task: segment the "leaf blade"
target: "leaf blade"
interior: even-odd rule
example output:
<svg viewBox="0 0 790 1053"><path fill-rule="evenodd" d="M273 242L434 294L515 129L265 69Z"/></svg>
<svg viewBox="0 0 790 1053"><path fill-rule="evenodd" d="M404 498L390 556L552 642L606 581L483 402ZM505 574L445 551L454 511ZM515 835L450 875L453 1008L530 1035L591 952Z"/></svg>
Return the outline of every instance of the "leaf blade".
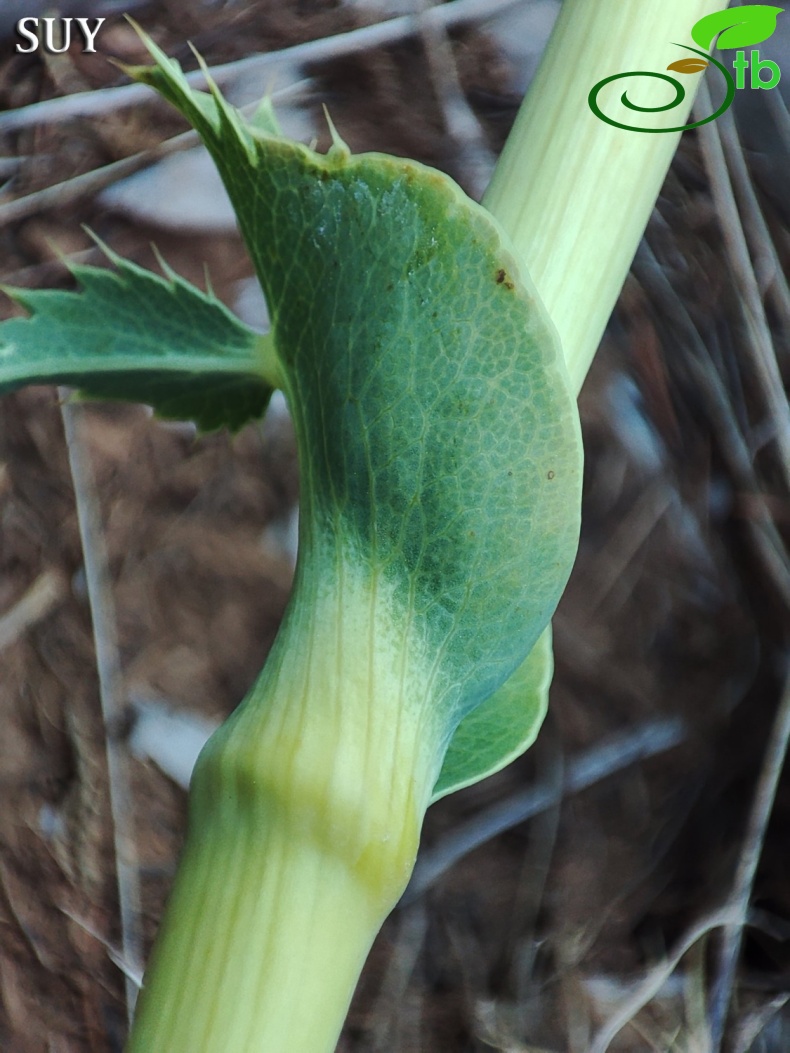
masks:
<svg viewBox="0 0 790 1053"><path fill-rule="evenodd" d="M686 74L692 74L704 71L711 64L700 58L690 58L692 57L677 60L669 64L666 69Z"/></svg>
<svg viewBox="0 0 790 1053"><path fill-rule="evenodd" d="M193 420L204 431L226 426L234 430L264 412L273 388L267 376L267 340L236 319L222 303L171 272L164 279L110 253L115 270L78 266L71 269L82 291L4 289L29 315L0 322L0 395L31 383L57 383L76 387L84 397L146 402L168 419Z"/></svg>
<svg viewBox="0 0 790 1053"><path fill-rule="evenodd" d="M364 607L338 624L368 625L359 681L392 692L421 725L428 706L441 759L458 726L524 663L551 617L572 563L578 535L581 452L578 415L556 334L500 227L446 176L413 162L375 154L355 156L337 148L325 156L249 125L211 85L212 95L192 91L178 66L147 40L158 66L129 72L173 103L196 127L220 170L265 293L297 434L303 479L300 553L290 627L307 618L299 597L347 594L368 576L353 602ZM486 759L457 764L473 782L518 746L512 739ZM376 669L392 668L392 654L403 654L401 671L377 678ZM521 722L520 743L532 733L536 719ZM391 712L391 698L377 707Z"/></svg>
<svg viewBox="0 0 790 1053"><path fill-rule="evenodd" d="M548 694L553 672L553 655L550 626L543 633L526 659L499 689L464 718L454 734L444 758L441 773L433 789L432 803L456 791L474 784L499 771L529 748L536 738L548 706Z"/></svg>
<svg viewBox="0 0 790 1053"><path fill-rule="evenodd" d="M778 15L783 13L784 9L773 5L753 5L714 12L698 20L692 28L691 37L702 49L711 50L718 35L716 46L720 49L735 49L748 47L763 42L771 36L776 28Z"/></svg>

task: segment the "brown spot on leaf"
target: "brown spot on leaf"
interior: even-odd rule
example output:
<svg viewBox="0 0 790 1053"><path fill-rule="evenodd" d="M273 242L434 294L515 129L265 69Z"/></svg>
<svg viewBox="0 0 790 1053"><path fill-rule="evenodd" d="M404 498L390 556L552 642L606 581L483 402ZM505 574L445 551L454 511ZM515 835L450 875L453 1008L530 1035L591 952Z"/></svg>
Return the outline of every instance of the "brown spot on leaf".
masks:
<svg viewBox="0 0 790 1053"><path fill-rule="evenodd" d="M514 287L514 283L509 279L505 269L499 269L496 273L496 280L497 284L504 284L507 289L512 290Z"/></svg>

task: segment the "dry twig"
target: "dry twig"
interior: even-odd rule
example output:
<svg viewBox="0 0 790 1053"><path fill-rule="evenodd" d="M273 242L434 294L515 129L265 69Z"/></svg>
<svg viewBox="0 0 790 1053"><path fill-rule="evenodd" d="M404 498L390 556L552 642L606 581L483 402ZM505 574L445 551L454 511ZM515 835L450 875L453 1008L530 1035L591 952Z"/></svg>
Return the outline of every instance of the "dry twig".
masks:
<svg viewBox="0 0 790 1053"><path fill-rule="evenodd" d="M673 973L683 958L701 939L713 930L724 927L733 922L734 916L732 908L728 907L708 915L689 930L668 957L650 969L644 978L624 1001L621 1006L599 1030L589 1047L588 1053L605 1053L618 1033L631 1022L644 1007L653 999Z"/></svg>
<svg viewBox="0 0 790 1053"><path fill-rule="evenodd" d="M419 857L410 883L401 901L401 905L409 904L422 894L463 857L493 838L558 803L563 797L580 791L632 764L664 752L679 744L685 738L685 727L678 718L647 723L635 730L616 736L569 761L560 788L545 782L510 796L457 827L433 848Z"/></svg>
<svg viewBox="0 0 790 1053"><path fill-rule="evenodd" d="M458 149L458 166L470 195L476 200L480 200L491 178L495 163L495 158L487 145L484 133L462 89L446 24L431 14L439 8L434 0L418 0L419 22L432 84L443 114L446 132Z"/></svg>
<svg viewBox="0 0 790 1053"><path fill-rule="evenodd" d="M765 755L756 788L728 908L730 919L724 927L723 938L718 959L718 969L710 999L709 1016L712 1039L711 1047L714 1052L720 1049L728 1014L744 930L746 924L755 876L776 794L779 778L787 756L790 743L790 671L788 671L784 689L766 747Z"/></svg>
<svg viewBox="0 0 790 1053"><path fill-rule="evenodd" d="M406 15L272 52L251 55L243 59L209 68L207 72L219 86L251 71L259 71L283 65L296 65L326 61L391 44L420 32L426 24L449 27L486 19L528 0L455 0L430 9L422 15ZM128 84L96 91L84 92L35 103L0 115L0 132L16 130L46 121L55 121L69 118L97 116L152 99L151 89L144 85ZM203 71L197 70L187 74L188 81L195 87L205 86L206 80Z"/></svg>
<svg viewBox="0 0 790 1053"><path fill-rule="evenodd" d="M53 568L43 572L10 610L0 616L0 651L9 646L29 628L49 613L64 597L66 590L66 583L62 574Z"/></svg>
<svg viewBox="0 0 790 1053"><path fill-rule="evenodd" d="M188 130L162 142L153 148L140 151L130 156L31 193L22 197L0 204L0 227L23 219L49 208L62 208L92 194L98 193L119 180L131 175L143 168L174 153L194 147L201 141L196 131ZM305 81L301 81L272 93L272 100L292 98L304 90ZM243 113L256 107L242 107Z"/></svg>
<svg viewBox="0 0 790 1053"><path fill-rule="evenodd" d="M753 375L760 385L764 405L779 452L779 461L786 483L790 488L790 411L760 290L754 271L744 230L724 156L720 134L715 121L699 129L702 154L710 183L712 196L723 234L731 269L738 291L747 337L743 351L750 356ZM698 107L710 113L710 96L704 81L700 87Z"/></svg>
<svg viewBox="0 0 790 1053"><path fill-rule="evenodd" d="M756 193L732 112L728 110L718 122L724 156L731 175L744 225L744 231L755 266L756 274L760 285L776 307L780 323L790 328L790 288Z"/></svg>
<svg viewBox="0 0 790 1053"><path fill-rule="evenodd" d="M750 498L751 515L744 522L757 556L783 601L790 607L790 565L785 547L755 473L751 453L737 423L726 387L684 302L675 289L647 243L643 241L634 263L634 271L641 283L649 293L663 319L671 319L679 329L678 338L689 351L685 363L692 373L710 419L711 433L715 438L736 488Z"/></svg>
<svg viewBox="0 0 790 1053"><path fill-rule="evenodd" d="M122 677L117 642L116 620L109 575L108 559L93 478L80 435L77 407L68 401L68 393L61 388L62 414L70 468L74 487L87 590L93 625L102 716L104 725L106 754L122 935L122 952L128 970L124 976L128 1019L131 1024L138 988L131 976L141 971L143 954L139 920L141 912L139 874L133 826L133 807L128 756L117 734L123 707Z"/></svg>

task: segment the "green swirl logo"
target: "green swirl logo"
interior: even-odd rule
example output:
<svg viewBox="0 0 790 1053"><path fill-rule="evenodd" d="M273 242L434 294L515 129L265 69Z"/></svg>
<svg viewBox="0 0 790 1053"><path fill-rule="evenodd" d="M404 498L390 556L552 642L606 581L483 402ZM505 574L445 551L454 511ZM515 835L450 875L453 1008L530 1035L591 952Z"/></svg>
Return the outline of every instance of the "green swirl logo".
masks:
<svg viewBox="0 0 790 1053"><path fill-rule="evenodd" d="M644 113L654 113L665 112L681 105L685 99L686 91L682 84L673 77L666 74L647 71L634 71L615 74L600 81L593 87L588 96L588 103L593 113L601 120L615 127L626 130L648 133L668 133L688 130L698 127L719 117L729 108L735 96L736 87L734 79L728 70L716 59L710 58L702 51L683 45L678 45L701 56L705 60L703 66L696 63L691 69L691 59L688 66L677 71L684 73L699 72L711 62L721 71L727 81L727 91L723 102L714 113L696 122L672 127L658 128L647 128L628 125L607 116L598 105L598 94L609 84L616 81L636 77L647 77L663 81L674 87L675 98L663 105L655 106L641 106L629 100L626 91L621 96L621 103L629 109ZM669 68L677 68L681 63L673 63Z"/></svg>
<svg viewBox="0 0 790 1053"><path fill-rule="evenodd" d="M745 86L745 69L751 69L751 88L774 88L782 75L777 64L768 59L761 59L759 51L753 50L748 58L743 48L763 42L773 34L778 16L785 9L769 5L755 5L748 7L715 12L700 19L692 28L691 37L700 48L679 44L675 45L697 56L680 59L670 64L667 69L680 74L691 75L702 72L712 63L725 78L726 90L724 99L715 112L697 121L672 127L652 128L627 124L606 115L599 104L599 94L611 83L632 78L649 78L670 84L675 97L663 105L643 106L631 101L626 91L619 97L622 105L632 111L648 114L666 112L681 106L686 96L686 90L680 81L668 74L642 70L614 74L599 81L589 92L588 103L596 117L608 124L622 130L653 134L681 132L699 127L720 117L732 104L737 89ZM736 77L720 62L708 54L718 36L717 46L721 49L739 49L733 62ZM766 70L770 76L767 81L762 77Z"/></svg>

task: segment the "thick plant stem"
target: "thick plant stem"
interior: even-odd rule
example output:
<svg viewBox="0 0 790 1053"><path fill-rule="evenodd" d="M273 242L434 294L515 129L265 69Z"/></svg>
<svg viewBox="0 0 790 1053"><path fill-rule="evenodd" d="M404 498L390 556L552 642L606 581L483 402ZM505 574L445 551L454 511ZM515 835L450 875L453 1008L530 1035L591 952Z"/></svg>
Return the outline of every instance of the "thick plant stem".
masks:
<svg viewBox="0 0 790 1053"><path fill-rule="evenodd" d="M432 759L432 737L402 691L409 691L408 675L388 667L387 655L366 656L361 628L370 614L377 622L375 587L362 599L349 566L332 587L303 588L309 602L293 607L254 693L211 741L199 760L192 784L187 844L140 1000L128 1053L332 1053L372 939L405 887L413 867L422 819L437 772Z"/></svg>
<svg viewBox="0 0 790 1053"><path fill-rule="evenodd" d="M421 635L402 617L381 571L374 573L369 554L339 550L343 531L326 515L303 515L302 556L292 605L259 682L246 702L212 740L200 760L193 781L188 839L178 877L138 1005L128 1053L332 1053L366 953L384 919L400 897L413 867L422 819L440 768L445 742L430 720L435 660ZM579 387L615 302L677 143L677 135L649 135L613 129L591 114L586 97L594 83L619 70L661 70L679 55L671 40L687 41L693 22L722 5L716 0L668 0L651 6L636 0L565 0L559 25L484 202L510 235L558 328L574 386ZM685 105L663 116L671 124L685 121L692 91Z"/></svg>
<svg viewBox="0 0 790 1053"><path fill-rule="evenodd" d="M149 970L131 1043L131 1051L272 1053L301 1050L329 1053L334 1049L356 982L372 941L386 915L342 860L286 829L285 823L263 814L255 829L228 814L227 825L210 821L199 834L193 834L182 860L154 962Z"/></svg>
<svg viewBox="0 0 790 1053"><path fill-rule="evenodd" d="M504 226L517 248L560 335L573 386L579 391L620 292L682 133L648 134L614 128L594 115L588 104L588 92L602 79L622 71L664 72L670 63L691 53L675 45L694 45L689 33L696 20L726 6L721 0L663 0L659 3L630 0L565 0L546 52L482 202ZM618 82L608 88L606 115L632 125L636 115L618 102L623 90L639 105L661 106L673 98L670 85L644 76ZM666 128L685 125L701 74L679 75L687 92L684 103L662 113L650 114L643 122L645 127Z"/></svg>

